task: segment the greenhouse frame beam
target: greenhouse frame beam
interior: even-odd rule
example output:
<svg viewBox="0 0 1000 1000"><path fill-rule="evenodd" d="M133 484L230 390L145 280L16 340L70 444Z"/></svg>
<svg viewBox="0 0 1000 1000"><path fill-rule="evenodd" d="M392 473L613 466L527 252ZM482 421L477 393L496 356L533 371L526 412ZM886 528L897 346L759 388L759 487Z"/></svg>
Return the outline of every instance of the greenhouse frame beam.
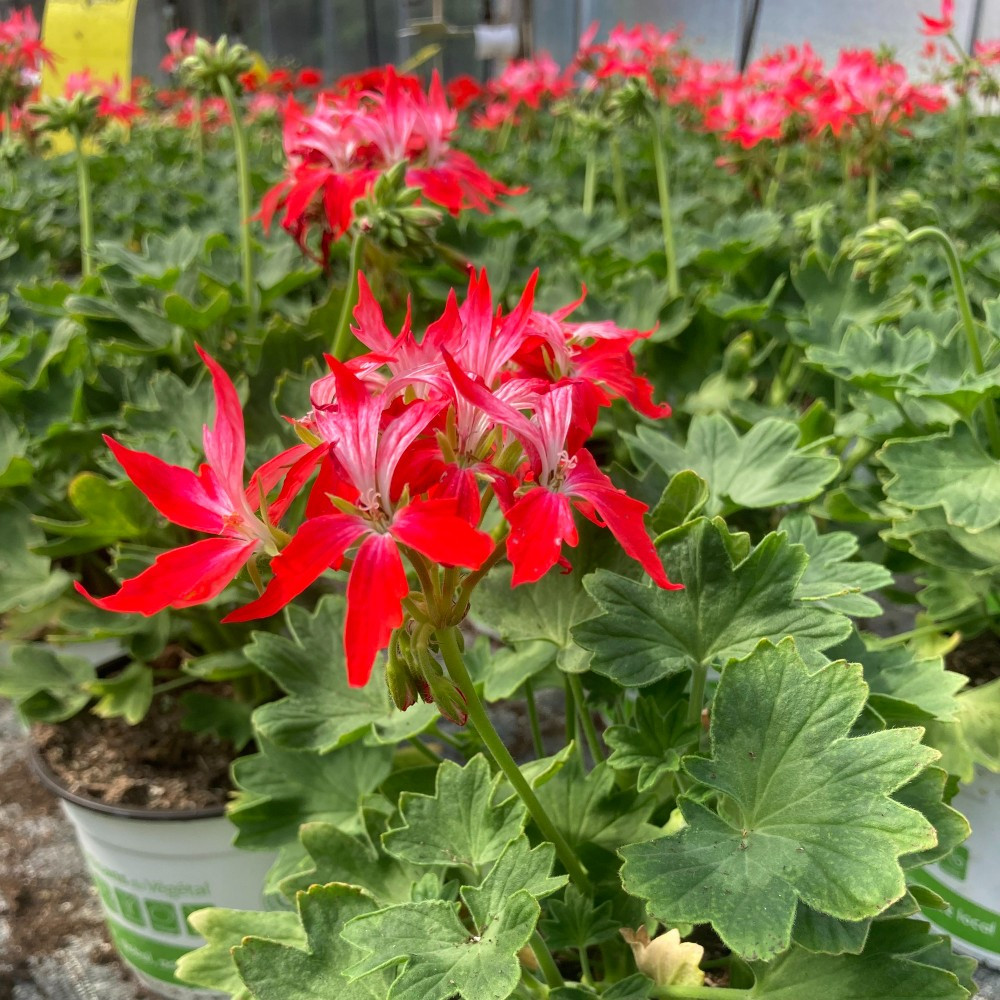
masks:
<svg viewBox="0 0 1000 1000"><path fill-rule="evenodd" d="M743 0L742 11L742 22L738 36L737 64L741 73L745 70L753 48L757 25L761 9L763 5L763 0Z"/></svg>

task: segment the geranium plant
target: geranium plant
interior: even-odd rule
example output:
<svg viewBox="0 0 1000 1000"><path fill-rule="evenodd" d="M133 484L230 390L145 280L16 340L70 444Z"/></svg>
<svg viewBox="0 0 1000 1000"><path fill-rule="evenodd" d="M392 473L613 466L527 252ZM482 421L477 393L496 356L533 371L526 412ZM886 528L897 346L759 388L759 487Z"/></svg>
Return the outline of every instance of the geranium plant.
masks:
<svg viewBox="0 0 1000 1000"><path fill-rule="evenodd" d="M259 636L246 652L288 695L257 711L259 753L237 764L238 798L231 812L243 846L281 848L270 886L297 899L298 914L250 915L207 910L194 921L211 943L181 963L181 974L196 982L259 995L451 998L783 996L821 980L828 998L858 997L857 982L888 996L967 997L970 967L912 916L926 894L907 873L949 852L968 827L945 802L945 776L917 728L890 725L866 708L877 674L850 620L867 605L839 601L835 576L855 580L854 593L879 584L862 562L831 563L807 514L782 524L755 545L717 513L814 497L839 466L833 456L800 454L775 423L753 442L713 424L705 482L652 429L670 412L636 371L629 349L642 335L607 322L573 322L572 306L549 313L534 307L535 277L511 310L496 309L485 272L472 274L464 302L452 293L442 315L417 332L410 318L393 334L362 276L354 332L369 352L331 368L311 385L309 413L290 416L299 439L245 480L237 398L219 362L208 357L220 411L205 439L207 463L197 475L111 443L128 476L168 518L214 536L170 552L97 604L146 615L212 598L246 565L261 594L225 620L250 621L285 609L291 637ZM666 480L653 510L612 483L586 446L601 411L618 399L643 414L638 442L660 461ZM483 702L523 690L528 718L537 720L535 691L565 677L567 742L550 752L534 722L534 759L516 763ZM788 449L781 476L739 486L742 448ZM346 572L346 599L314 596L328 570ZM705 959L707 939L681 944L696 923L712 925L719 959ZM705 979L723 967L728 986ZM234 943L233 964L218 959Z"/></svg>

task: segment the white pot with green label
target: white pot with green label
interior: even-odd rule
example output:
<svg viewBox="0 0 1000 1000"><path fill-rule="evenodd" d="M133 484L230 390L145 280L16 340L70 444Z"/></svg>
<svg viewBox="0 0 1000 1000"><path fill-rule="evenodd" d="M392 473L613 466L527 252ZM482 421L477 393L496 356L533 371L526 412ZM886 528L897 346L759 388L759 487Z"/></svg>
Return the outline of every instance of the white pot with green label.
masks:
<svg viewBox="0 0 1000 1000"><path fill-rule="evenodd" d="M227 995L182 984L173 974L176 960L205 942L191 930L186 917L193 911L206 906L259 910L265 907L262 890L265 875L276 857L270 852L245 852L232 846L233 829L220 808L188 811L152 811L113 806L85 799L62 788L43 765L38 766L42 779L60 798L63 809L75 828L80 846L99 893L112 939L121 956L146 987L169 1000L215 1000Z"/></svg>
<svg viewBox="0 0 1000 1000"><path fill-rule="evenodd" d="M974 782L963 786L950 804L969 819L972 830L970 837L941 862L916 872L920 882L941 896L947 904L947 910L925 909L924 916L952 936L955 947L971 955L992 968L1000 968L1000 867L996 843L1000 835L1000 775L977 766Z"/></svg>

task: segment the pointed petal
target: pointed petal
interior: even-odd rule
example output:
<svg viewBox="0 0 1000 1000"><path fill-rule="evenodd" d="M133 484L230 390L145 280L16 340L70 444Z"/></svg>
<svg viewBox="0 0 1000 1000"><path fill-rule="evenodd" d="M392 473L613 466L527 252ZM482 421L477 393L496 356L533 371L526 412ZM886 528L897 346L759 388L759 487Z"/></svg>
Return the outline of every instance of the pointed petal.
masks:
<svg viewBox="0 0 1000 1000"><path fill-rule="evenodd" d="M543 488L535 488L518 500L505 514L511 530L507 540L507 555L513 567L512 586L537 581L559 560L563 541L574 547L579 540L569 499L565 496Z"/></svg>
<svg viewBox="0 0 1000 1000"><path fill-rule="evenodd" d="M390 531L395 538L426 556L434 562L448 566L460 566L477 570L493 551L493 542L489 535L477 530L456 514L456 504L453 499L415 500L396 512Z"/></svg>
<svg viewBox="0 0 1000 1000"><path fill-rule="evenodd" d="M328 568L338 568L348 547L370 529L364 520L337 513L315 518L304 522L288 544L270 563L274 575L264 592L258 599L228 615L223 622L240 622L268 616L279 610L316 580Z"/></svg>
<svg viewBox="0 0 1000 1000"><path fill-rule="evenodd" d="M199 476L185 468L168 464L148 453L130 450L105 434L104 439L128 477L160 513L174 523L190 529L216 534L222 530L223 518L232 510L211 469L204 465Z"/></svg>
<svg viewBox="0 0 1000 1000"><path fill-rule="evenodd" d="M574 456L576 464L562 484L563 491L574 498L579 498L591 505L629 556L637 561L660 587L666 589L682 589L682 585L669 581L661 561L647 532L643 519L647 506L618 489L599 469L589 452L581 450ZM584 507L582 511L594 520Z"/></svg>
<svg viewBox="0 0 1000 1000"><path fill-rule="evenodd" d="M347 614L345 624L345 647L349 685L362 688L368 681L377 652L386 647L392 632L403 620L402 600L409 592L409 586L396 543L391 536L372 534L358 548L347 585Z"/></svg>
<svg viewBox="0 0 1000 1000"><path fill-rule="evenodd" d="M235 577L257 547L258 543L226 538L203 539L187 546L167 551L156 558L152 566L134 578L124 581L117 593L102 599L92 597L78 581L76 590L97 606L105 610L150 616L168 607L183 608L206 602L217 596Z"/></svg>
<svg viewBox="0 0 1000 1000"><path fill-rule="evenodd" d="M244 488L245 435L242 409L235 387L224 369L200 347L196 345L199 354L211 373L216 404L216 418L212 429L205 428L203 432L205 451L208 461L235 504L237 497L242 497Z"/></svg>

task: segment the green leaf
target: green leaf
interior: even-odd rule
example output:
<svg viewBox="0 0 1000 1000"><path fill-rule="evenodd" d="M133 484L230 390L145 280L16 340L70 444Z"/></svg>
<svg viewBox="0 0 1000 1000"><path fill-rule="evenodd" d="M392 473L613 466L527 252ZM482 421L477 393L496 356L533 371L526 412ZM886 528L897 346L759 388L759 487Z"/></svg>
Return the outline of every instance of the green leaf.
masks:
<svg viewBox="0 0 1000 1000"><path fill-rule="evenodd" d="M684 585L683 591L664 591L601 570L586 580L587 589L604 613L577 626L572 633L579 644L592 651L591 669L625 686L642 686L697 666L716 665L750 652L762 636L777 642L789 634L796 638L801 653L812 666L827 662L821 652L850 633L849 619L796 598L795 591L808 563L803 548L791 545L784 535L771 533L747 555L743 554L743 539L730 533L722 522L699 519L661 538L669 578Z"/></svg>
<svg viewBox="0 0 1000 1000"><path fill-rule="evenodd" d="M683 689L674 689L670 702L666 704L662 692L652 696L639 696L632 705L632 717L628 723L611 726L604 732L604 740L613 751L608 759L608 765L615 770L638 770L637 789L640 793L654 786L662 777L680 770L681 755L696 745L700 731L700 724L689 725L686 721L687 703L683 696Z"/></svg>
<svg viewBox="0 0 1000 1000"><path fill-rule="evenodd" d="M307 938L308 952L292 945L265 938L249 937L233 950L233 958L241 976L255 1000L316 1000L327 997L343 1000L385 1000L387 981L384 975L375 975L360 982L351 982L345 971L365 953L362 946L351 943L343 932L349 922L374 910L374 902L357 887L333 884L326 886L316 886L296 898L298 913Z"/></svg>
<svg viewBox="0 0 1000 1000"><path fill-rule="evenodd" d="M55 651L39 642L11 647L7 660L0 669L0 696L12 699L25 720L44 722L60 722L71 717L84 708L91 698L86 688L96 677L94 666L86 658Z"/></svg>
<svg viewBox="0 0 1000 1000"><path fill-rule="evenodd" d="M692 470L708 484L711 496L705 511L710 515L746 508L766 508L813 499L838 472L840 464L838 459L811 446L807 449L799 447L800 429L791 421L769 418L759 421L742 438L728 419L719 413L694 416L690 426L686 445L682 448L661 432L642 426L628 440L632 449L645 455L671 476L683 470Z"/></svg>
<svg viewBox="0 0 1000 1000"><path fill-rule="evenodd" d="M684 766L694 778L722 795L719 815L691 797L679 799L687 825L675 835L624 848L622 878L628 892L649 900L651 911L666 922L711 922L725 942L738 954L767 960L789 947L798 901L838 919L859 921L882 911L907 891L899 856L931 848L937 842L932 825L920 814L888 797L917 775L937 753L920 745L921 729L895 729L853 738L847 736L868 695L860 666L837 662L811 674L790 638L775 646L764 640L748 658L727 664L718 686L711 717L712 758L685 757Z"/></svg>
<svg viewBox="0 0 1000 1000"><path fill-rule="evenodd" d="M567 876L550 876L556 852L552 844L543 843L532 849L527 837L522 834L508 844L478 887L463 887L461 894L477 927L485 927L502 912L508 900L518 891L525 890L537 901L561 889L567 882Z"/></svg>
<svg viewBox="0 0 1000 1000"><path fill-rule="evenodd" d="M847 954L858 954L862 952L872 924L872 917L857 921L846 921L816 911L799 901L792 932L792 939L794 944L811 952L836 955Z"/></svg>
<svg viewBox="0 0 1000 1000"><path fill-rule="evenodd" d="M995 771L1000 771L1000 678L962 692L959 698L959 714L962 736L975 761Z"/></svg>
<svg viewBox="0 0 1000 1000"><path fill-rule="evenodd" d="M153 670L142 662L132 662L123 670L111 677L93 680L86 684L86 691L99 699L92 709L93 713L103 718L123 717L129 725L135 725L145 717L151 703L153 694Z"/></svg>
<svg viewBox="0 0 1000 1000"><path fill-rule="evenodd" d="M233 779L239 791L229 808L229 817L238 829L235 844L248 849L266 849L292 845L298 850L296 835L301 823L316 821L329 822L348 832L363 834L362 808L392 769L390 748L369 748L357 743L325 755L282 750L262 739L259 753L237 759L233 765Z"/></svg>
<svg viewBox="0 0 1000 1000"><path fill-rule="evenodd" d="M54 568L48 558L36 554L29 550L42 541L41 533L31 522L28 512L20 505L6 504L0 509L0 614L17 610L26 610L42 606L54 600L69 587L70 577L64 570Z"/></svg>
<svg viewBox="0 0 1000 1000"><path fill-rule="evenodd" d="M660 534L681 526L699 515L707 503L710 495L707 483L691 470L683 470L673 475L656 505L650 513L650 522L655 533Z"/></svg>
<svg viewBox="0 0 1000 1000"><path fill-rule="evenodd" d="M946 793L947 772L939 767L928 767L894 794L894 798L906 806L923 814L935 829L937 842L933 847L901 858L901 864L907 869L919 867L936 862L947 856L971 834L971 828L966 818L947 803L950 796Z"/></svg>
<svg viewBox="0 0 1000 1000"><path fill-rule="evenodd" d="M621 924L619 919L612 913L612 904L610 900L597 906L592 898L570 884L566 889L562 899L554 899L547 904L548 916L542 920L540 926L549 947L554 950L567 949L584 949L617 938Z"/></svg>
<svg viewBox="0 0 1000 1000"><path fill-rule="evenodd" d="M387 735L393 744L423 731L438 714L433 705L418 704L400 714L390 700L382 670L377 668L365 688L351 688L347 680L343 640L345 601L340 597L325 594L312 614L297 605L287 607L290 639L268 632L255 632L251 643L245 650L246 657L274 680L288 697L261 706L254 714L254 724L264 738L285 749L313 750L322 754L369 734Z"/></svg>
<svg viewBox="0 0 1000 1000"><path fill-rule="evenodd" d="M801 1000L807 996L831 1000L871 1000L874 996L884 1000L968 1000L970 994L950 971L928 965L905 956L877 952L858 955L813 954L801 948L794 948L766 966L755 966L756 982L747 1000Z"/></svg>
<svg viewBox="0 0 1000 1000"><path fill-rule="evenodd" d="M551 820L572 846L595 845L609 851L616 851L622 844L658 834L659 830L648 822L656 805L656 800L650 795L638 796L631 790L619 790L614 771L605 763L598 764L591 772L584 774L578 758L574 758L550 781L538 790L538 796Z"/></svg>
<svg viewBox="0 0 1000 1000"><path fill-rule="evenodd" d="M177 963L175 975L186 983L230 994L234 1000L253 1000L253 996L240 978L232 952L247 937L262 938L297 947L306 946L306 937L297 914L284 911L263 912L207 907L189 915L189 922L196 932L206 939L206 944L182 956Z"/></svg>
<svg viewBox="0 0 1000 1000"><path fill-rule="evenodd" d="M552 643L544 639L516 644L512 647L504 647L489 657L482 696L489 702L509 698L528 680L555 664L558 648Z"/></svg>
<svg viewBox="0 0 1000 1000"><path fill-rule="evenodd" d="M403 966L389 991L380 993L380 1000L451 1000L457 995L466 1000L494 1000L510 996L520 979L521 969L517 953L529 941L539 917L539 905L525 889L515 892L488 926L479 927L472 935L458 917L458 905L440 900L402 904L357 918L344 927L343 938L369 955L348 970L355 982L389 966Z"/></svg>
<svg viewBox="0 0 1000 1000"><path fill-rule="evenodd" d="M894 583L892 574L884 567L874 563L862 562L855 559L859 546L856 537L849 532L828 532L820 534L813 518L804 511L785 516L778 526L778 531L787 533L790 542L804 547L810 559L795 592L799 599L819 602L822 606L839 613L859 617L875 617L881 614L881 607L875 600L864 596L865 592L881 589Z"/></svg>
<svg viewBox="0 0 1000 1000"><path fill-rule="evenodd" d="M180 698L185 710L181 725L184 730L209 734L230 745L237 751L241 751L253 738L252 705L231 698L213 695L200 691L187 691Z"/></svg>
<svg viewBox="0 0 1000 1000"><path fill-rule="evenodd" d="M282 894L293 899L297 891L304 890L315 884L337 882L363 887L382 906L409 901L414 883L424 874L420 868L406 864L379 851L367 840L342 830L330 823L312 822L301 825L299 831L299 838L309 859L310 866L283 879L279 887Z"/></svg>
<svg viewBox="0 0 1000 1000"><path fill-rule="evenodd" d="M893 503L914 509L942 507L950 523L977 533L1000 523L1000 506L995 502L1000 493L1000 462L985 452L965 424L957 424L950 433L909 440L889 441L877 456L894 476L885 485L886 496Z"/></svg>
<svg viewBox="0 0 1000 1000"><path fill-rule="evenodd" d="M8 488L29 483L33 475L33 464L26 456L29 444L27 436L20 433L14 423L5 412L0 411L0 488Z"/></svg>
<svg viewBox="0 0 1000 1000"><path fill-rule="evenodd" d="M473 868L497 859L508 843L520 834L525 820L524 806L514 797L499 805L493 805L493 798L502 775L492 776L485 757L479 753L463 767L447 759L438 768L434 796L405 792L400 797L399 809L404 825L383 834L382 843L387 852L400 860L419 865L462 865Z"/></svg>

